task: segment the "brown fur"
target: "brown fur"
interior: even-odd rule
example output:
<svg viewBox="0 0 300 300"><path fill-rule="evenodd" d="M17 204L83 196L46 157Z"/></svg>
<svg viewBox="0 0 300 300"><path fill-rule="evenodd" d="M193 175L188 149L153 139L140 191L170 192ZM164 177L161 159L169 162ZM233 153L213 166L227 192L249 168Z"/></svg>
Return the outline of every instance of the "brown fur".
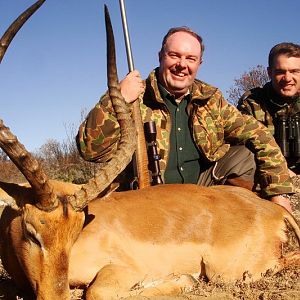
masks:
<svg viewBox="0 0 300 300"><path fill-rule="evenodd" d="M25 204L23 208L18 210L7 208L1 219L1 227L2 259L6 269L21 287L28 285L27 277L38 299L69 299L68 283L72 286L83 286L90 285L86 295L87 299L111 299L137 294L146 295L171 295L181 293L184 288L189 288L196 282L191 275L200 274L212 280L219 275L228 281L243 278L245 272L251 273L253 279L257 279L270 268L277 271L290 264L300 264L300 250L282 256L282 244L287 241L285 220L291 225L299 240L300 230L292 216L282 207L259 198L251 192L241 188L226 186L219 186L207 188L193 185L162 185L136 191L114 192L104 198L92 201L89 205L85 216L68 206L68 217L63 216L62 204L52 212L41 211L31 204ZM51 181L54 189L61 197L66 189L71 194L77 190L78 186ZM86 225L82 230L84 219ZM26 199L24 203L31 202Z"/></svg>

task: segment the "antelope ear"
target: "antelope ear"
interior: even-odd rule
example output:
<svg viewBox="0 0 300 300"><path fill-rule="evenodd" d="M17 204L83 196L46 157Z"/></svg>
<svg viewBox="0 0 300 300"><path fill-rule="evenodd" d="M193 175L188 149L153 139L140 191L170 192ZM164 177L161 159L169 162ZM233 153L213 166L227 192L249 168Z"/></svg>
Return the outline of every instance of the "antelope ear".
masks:
<svg viewBox="0 0 300 300"><path fill-rule="evenodd" d="M10 205L11 204L16 203L18 207L23 207L25 203L29 203L33 204L34 202L34 194L31 187L30 186L18 185L20 184L1 182L0 180L0 201L5 202L5 203Z"/></svg>

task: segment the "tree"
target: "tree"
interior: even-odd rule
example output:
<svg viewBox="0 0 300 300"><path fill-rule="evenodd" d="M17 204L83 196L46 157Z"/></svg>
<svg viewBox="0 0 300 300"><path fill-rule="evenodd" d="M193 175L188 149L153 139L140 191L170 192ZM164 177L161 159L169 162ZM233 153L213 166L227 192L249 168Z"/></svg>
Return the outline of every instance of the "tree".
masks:
<svg viewBox="0 0 300 300"><path fill-rule="evenodd" d="M61 142L51 139L41 146L39 150L32 154L36 160L40 163L50 179L56 179L76 183L86 183L90 178L94 177L98 170L103 167L103 163L94 163L83 160L79 154L75 140L75 138L77 131L77 126L70 124L65 126L67 135L67 139ZM22 183L26 181L26 179L2 149L0 147L0 181L8 181L18 183ZM85 115L85 111L81 111L81 116L83 121Z"/></svg>
<svg viewBox="0 0 300 300"><path fill-rule="evenodd" d="M55 140L49 139L46 143L41 146L39 150L36 154L36 158L39 160L48 176L52 179L56 179L76 183L86 183L90 178L94 177L98 169L104 165L100 163L93 163L85 161L80 157L76 144L75 140L76 132L74 125L65 125L67 134L67 139L61 142Z"/></svg>
<svg viewBox="0 0 300 300"><path fill-rule="evenodd" d="M269 79L267 71L265 67L261 65L257 65L257 66L242 74L240 78L234 80L234 82L233 86L229 89L228 94L229 94L228 99L228 101L234 105L237 105L238 101L240 98L246 91L255 87L262 86L266 83Z"/></svg>
<svg viewBox="0 0 300 300"><path fill-rule="evenodd" d="M14 164L9 158L5 152L1 149L0 150L0 171L1 169L0 176L0 181L13 182L17 183L21 183L26 181L25 177L22 174Z"/></svg>

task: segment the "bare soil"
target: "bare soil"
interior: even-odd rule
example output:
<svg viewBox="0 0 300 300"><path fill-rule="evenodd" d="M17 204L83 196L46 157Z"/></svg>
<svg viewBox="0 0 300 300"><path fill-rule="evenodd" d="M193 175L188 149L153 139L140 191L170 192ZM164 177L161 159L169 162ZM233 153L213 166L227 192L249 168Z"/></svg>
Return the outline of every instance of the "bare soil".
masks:
<svg viewBox="0 0 300 300"><path fill-rule="evenodd" d="M244 299L275 300L300 300L300 267L295 266L283 270L276 274L267 273L258 281L250 283L242 280L229 284L224 283L221 279L213 283L211 282L205 282L200 280L194 290L177 297L160 296L150 298L155 300L184 299L198 300L203 299L217 300L226 299ZM16 287L3 268L0 260L0 299L7 300L17 299L20 300L33 300L21 294ZM294 213L294 216L300 225L300 176L298 176L293 178L295 186L298 190L291 200ZM79 289L73 289L71 292L71 300L79 300L83 299L83 290ZM149 299L148 297L135 296L137 297L131 297L130 299L140 300ZM0 215L1 213L1 205L0 207Z"/></svg>

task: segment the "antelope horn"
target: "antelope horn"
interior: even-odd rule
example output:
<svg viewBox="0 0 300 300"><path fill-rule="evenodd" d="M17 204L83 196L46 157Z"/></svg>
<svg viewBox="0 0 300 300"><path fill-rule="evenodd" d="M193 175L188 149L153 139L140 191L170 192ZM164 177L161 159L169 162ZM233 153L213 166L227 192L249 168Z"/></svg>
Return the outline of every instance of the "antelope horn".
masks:
<svg viewBox="0 0 300 300"><path fill-rule="evenodd" d="M37 160L33 158L33 157L18 140L16 136L13 135L8 127L5 127L2 120L0 120L0 146L22 173L31 185L34 192L36 196L35 202L36 206L43 210L48 211L52 210L57 207L58 203L56 196L53 192L48 179Z"/></svg>
<svg viewBox="0 0 300 300"><path fill-rule="evenodd" d="M108 10L105 4L105 19L107 43L107 68L108 90L120 127L120 132L121 136L115 155L96 175L94 179L92 179L76 193L68 198L69 202L75 211L82 211L86 205L87 206L90 201L94 199L115 179L117 175L121 173L129 163L132 157L135 147L136 134L134 124L131 115L131 111L121 94L117 73L115 49L114 35Z"/></svg>
<svg viewBox="0 0 300 300"><path fill-rule="evenodd" d="M9 27L1 38L0 43L0 64L2 60L9 45L16 34L24 24L31 16L45 1L46 0L39 0L22 13Z"/></svg>
<svg viewBox="0 0 300 300"><path fill-rule="evenodd" d="M58 200L53 192L48 180L40 165L11 132L9 128L4 126L3 121L0 119L0 146L18 168L21 171L32 187L36 195L35 204L41 209L46 211L54 209L58 204ZM39 0L20 15L9 27L0 40L0 64L8 47L17 32L30 17L46 0Z"/></svg>

